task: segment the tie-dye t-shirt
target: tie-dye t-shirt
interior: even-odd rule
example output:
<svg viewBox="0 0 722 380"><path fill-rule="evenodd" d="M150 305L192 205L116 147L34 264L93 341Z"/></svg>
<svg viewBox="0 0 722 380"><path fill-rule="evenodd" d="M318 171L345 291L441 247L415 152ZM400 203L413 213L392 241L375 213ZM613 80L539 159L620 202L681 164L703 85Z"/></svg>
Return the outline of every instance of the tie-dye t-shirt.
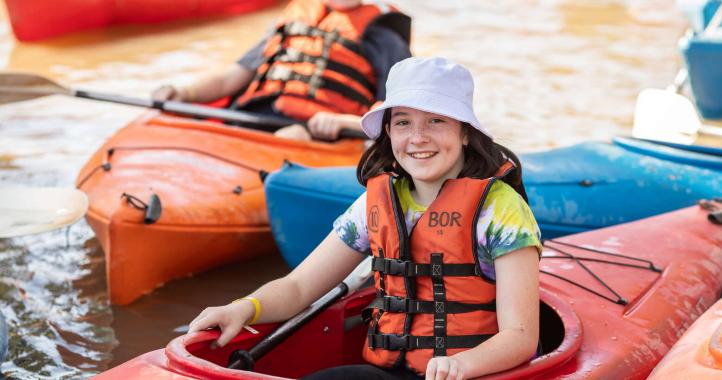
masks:
<svg viewBox="0 0 722 380"><path fill-rule="evenodd" d="M507 184L502 181L494 181L482 209L477 223L478 253L481 270L489 277L495 280L494 260L502 255L525 247L534 246L541 253L540 231L531 210L518 193ZM349 207L347 211L336 219L333 225L335 233L349 246L360 253L370 254L370 246L366 221L366 193L364 193ZM409 232L427 209L415 202L411 194L407 180L402 179L394 182L394 186L404 213L407 230Z"/></svg>

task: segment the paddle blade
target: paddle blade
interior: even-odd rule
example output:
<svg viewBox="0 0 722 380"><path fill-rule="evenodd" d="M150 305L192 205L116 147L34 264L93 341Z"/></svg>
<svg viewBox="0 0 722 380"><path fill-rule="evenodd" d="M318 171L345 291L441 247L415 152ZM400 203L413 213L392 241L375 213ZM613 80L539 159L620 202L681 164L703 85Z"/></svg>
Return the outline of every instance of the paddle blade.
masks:
<svg viewBox="0 0 722 380"><path fill-rule="evenodd" d="M4 104L21 101L28 100L55 94L72 95L72 91L45 77L38 75L27 73L4 72L0 74L0 104Z"/></svg>
<svg viewBox="0 0 722 380"><path fill-rule="evenodd" d="M693 104L685 97L670 91L655 89L645 89L638 96L635 110L633 131L632 132L633 137L652 140L664 141L683 144L689 144L693 143L700 128L701 123Z"/></svg>
<svg viewBox="0 0 722 380"><path fill-rule="evenodd" d="M76 189L60 188L0 188L0 238L6 238L49 231L72 224L85 215L88 207L88 198L84 193Z"/></svg>

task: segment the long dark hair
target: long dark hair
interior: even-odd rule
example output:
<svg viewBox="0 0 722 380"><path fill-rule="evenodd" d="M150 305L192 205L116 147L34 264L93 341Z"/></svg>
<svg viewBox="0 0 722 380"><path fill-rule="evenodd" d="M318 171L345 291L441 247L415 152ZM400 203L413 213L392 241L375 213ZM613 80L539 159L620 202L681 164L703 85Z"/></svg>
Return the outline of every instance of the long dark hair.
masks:
<svg viewBox="0 0 722 380"><path fill-rule="evenodd" d="M508 159L516 165L516 169L501 179L508 184L528 202L522 179L522 166L517 156L509 149L495 142L489 137L469 124L464 122L461 127L467 132L468 145L464 147L464 165L458 177L461 178L466 177L482 179L492 177L497 171ZM390 124L391 116L391 109L386 109L383 115L381 133L361 157L357 170L357 178L360 184L365 186L370 178L385 172L390 173L400 178L407 178L411 186L413 185L410 175L397 163L393 155L390 138L387 132L387 128Z"/></svg>

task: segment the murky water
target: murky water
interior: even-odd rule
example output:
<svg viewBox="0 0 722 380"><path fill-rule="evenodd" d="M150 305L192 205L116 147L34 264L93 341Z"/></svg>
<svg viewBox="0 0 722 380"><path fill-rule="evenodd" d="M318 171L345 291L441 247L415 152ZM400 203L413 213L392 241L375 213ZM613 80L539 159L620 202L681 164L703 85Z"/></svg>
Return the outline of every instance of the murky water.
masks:
<svg viewBox="0 0 722 380"><path fill-rule="evenodd" d="M418 55L443 55L471 67L477 84L476 111L501 142L520 152L573 144L588 139L602 140L630 130L636 94L645 87L663 88L672 81L681 61L675 44L686 23L672 0L664 1L525 1L399 0L398 6L414 17L413 51ZM205 305L224 303L287 271L281 259L275 256L230 266L192 278L177 281L125 308L107 306L103 255L87 224L80 222L66 230L21 238L0 240L0 310L9 319L11 348L6 362L0 365L0 372L10 378L68 378L87 377L151 349L162 347ZM29 44L15 43L4 14L0 14L0 69L34 71L70 86L143 97L162 82L185 83L206 71L225 67L256 41L278 11L279 7L247 16L139 27L118 27ZM34 186L71 186L81 165L104 140L142 111L134 108L60 97L51 97L0 107L0 183Z"/></svg>

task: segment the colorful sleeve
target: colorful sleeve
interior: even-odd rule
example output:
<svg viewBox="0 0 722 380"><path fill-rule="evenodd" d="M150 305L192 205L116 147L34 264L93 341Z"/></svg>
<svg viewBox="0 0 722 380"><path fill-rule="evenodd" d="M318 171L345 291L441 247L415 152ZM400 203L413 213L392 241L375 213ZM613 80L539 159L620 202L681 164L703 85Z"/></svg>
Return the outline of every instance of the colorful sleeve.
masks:
<svg viewBox="0 0 722 380"><path fill-rule="evenodd" d="M366 193L363 193L349 208L334 221L333 225L333 229L338 237L353 249L361 253L370 254L370 246L366 221Z"/></svg>
<svg viewBox="0 0 722 380"><path fill-rule="evenodd" d="M519 194L514 191L510 186L498 180L493 186L488 195L477 223L478 251L481 270L494 279L493 260L506 254L522 248L534 246L541 255L542 248L540 231L535 219L529 207Z"/></svg>

